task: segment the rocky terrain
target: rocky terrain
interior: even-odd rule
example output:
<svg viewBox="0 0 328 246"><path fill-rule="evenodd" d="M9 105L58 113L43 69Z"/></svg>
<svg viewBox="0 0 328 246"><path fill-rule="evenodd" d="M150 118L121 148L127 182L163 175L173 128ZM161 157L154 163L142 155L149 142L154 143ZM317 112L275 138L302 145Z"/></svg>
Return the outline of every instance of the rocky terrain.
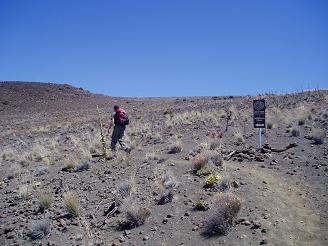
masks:
<svg viewBox="0 0 328 246"><path fill-rule="evenodd" d="M118 98L96 94L68 85L20 82L0 82L0 89L0 245L328 245L328 201L327 197L328 173L328 91L321 90L285 95L266 94L257 96L227 97L141 98ZM134 148L129 155L119 149L115 155L108 150L108 158L103 158L103 148L101 141L100 122L104 125L103 134L108 148L110 141L107 128L112 108L116 103L128 111L131 123L127 126L125 139ZM253 128L252 109L253 99L265 98L267 106L267 126L263 133L264 145L260 150L257 143L258 131Z"/></svg>

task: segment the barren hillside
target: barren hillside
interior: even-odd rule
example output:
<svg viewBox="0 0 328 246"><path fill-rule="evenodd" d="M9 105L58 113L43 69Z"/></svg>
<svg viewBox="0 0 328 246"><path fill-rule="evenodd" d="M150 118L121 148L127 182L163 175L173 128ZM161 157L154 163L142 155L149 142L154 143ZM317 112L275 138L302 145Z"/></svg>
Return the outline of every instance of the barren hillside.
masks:
<svg viewBox="0 0 328 246"><path fill-rule="evenodd" d="M328 157L327 133L328 129L328 91L315 91L286 95L271 95L235 97L136 98L116 98L96 94L68 85L20 82L0 82L0 144L1 148L0 181L0 245L56 245L290 245L328 245L328 217L327 213ZM127 126L125 138L133 148L130 155L121 150L114 154L109 151L109 159L103 159L99 120L105 125L104 134L108 148L110 139L106 132L113 104L121 105L128 112L131 123ZM261 150L257 148L257 133L252 124L252 100L259 98L265 99L267 104L267 127L263 133L265 145ZM98 104L100 109L99 117L96 108Z"/></svg>

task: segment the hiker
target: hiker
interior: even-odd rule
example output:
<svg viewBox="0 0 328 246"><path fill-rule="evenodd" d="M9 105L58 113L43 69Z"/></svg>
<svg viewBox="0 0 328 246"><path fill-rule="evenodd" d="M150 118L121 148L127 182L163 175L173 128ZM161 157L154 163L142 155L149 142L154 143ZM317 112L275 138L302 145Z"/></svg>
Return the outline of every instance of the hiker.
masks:
<svg viewBox="0 0 328 246"><path fill-rule="evenodd" d="M111 149L112 151L116 151L116 145L118 141L119 143L124 150L128 153L132 152L131 151L131 147L130 147L123 141L124 133L127 124L128 125L129 124L129 120L127 115L123 108L118 107L120 106L115 105L114 108L114 112L112 115L111 121L108 130L108 134L110 133L110 129L114 126L111 142Z"/></svg>

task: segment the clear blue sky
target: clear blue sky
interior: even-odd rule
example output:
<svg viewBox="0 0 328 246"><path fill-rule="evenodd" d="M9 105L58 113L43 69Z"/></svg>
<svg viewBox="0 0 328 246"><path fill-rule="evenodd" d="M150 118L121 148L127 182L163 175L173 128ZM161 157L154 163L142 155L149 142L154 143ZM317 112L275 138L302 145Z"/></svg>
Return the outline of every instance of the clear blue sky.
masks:
<svg viewBox="0 0 328 246"><path fill-rule="evenodd" d="M117 96L181 96L204 95L235 95L256 94L266 92L289 92L311 88L328 88L328 0L322 0L182 0L54 0L0 0L0 80L11 80L67 83L96 92Z"/></svg>

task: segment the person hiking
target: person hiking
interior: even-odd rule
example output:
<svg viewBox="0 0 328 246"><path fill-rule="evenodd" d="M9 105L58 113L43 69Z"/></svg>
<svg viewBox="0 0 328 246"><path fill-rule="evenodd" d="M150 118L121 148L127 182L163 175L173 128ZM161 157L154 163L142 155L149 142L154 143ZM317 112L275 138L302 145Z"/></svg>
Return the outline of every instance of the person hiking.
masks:
<svg viewBox="0 0 328 246"><path fill-rule="evenodd" d="M119 143L124 150L128 153L132 152L131 151L131 147L129 146L123 141L124 133L127 124L128 125L129 124L129 120L127 115L123 108L118 107L120 106L115 105L114 107L114 111L112 115L111 121L109 125L108 131L108 135L110 133L110 129L114 126L111 139L111 149L112 151L116 151L116 145L118 141Z"/></svg>

